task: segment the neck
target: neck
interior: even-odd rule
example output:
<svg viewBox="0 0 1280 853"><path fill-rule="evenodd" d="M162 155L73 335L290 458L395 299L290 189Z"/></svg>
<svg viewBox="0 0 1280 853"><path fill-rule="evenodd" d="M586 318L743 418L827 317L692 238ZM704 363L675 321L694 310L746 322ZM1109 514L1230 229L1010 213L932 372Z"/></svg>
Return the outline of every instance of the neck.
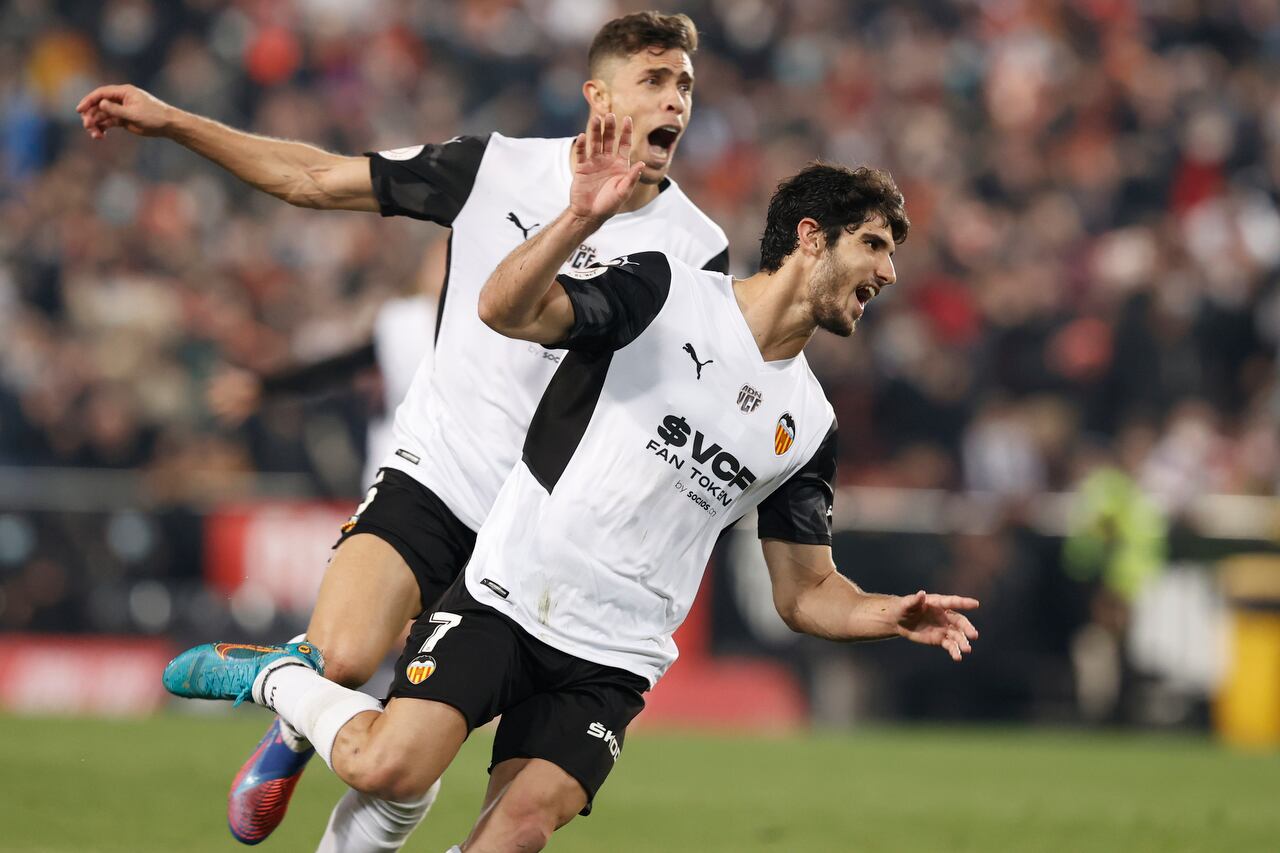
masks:
<svg viewBox="0 0 1280 853"><path fill-rule="evenodd" d="M659 194L659 184L647 184L642 182L637 184L631 195L618 211L621 213L632 212L641 208L656 199Z"/></svg>
<svg viewBox="0 0 1280 853"><path fill-rule="evenodd" d="M623 205L619 208L618 213L626 213L635 211L643 207L659 196L660 184L649 184L642 181L636 185L631 195ZM577 161L575 146L570 146L570 167L571 173L576 169Z"/></svg>
<svg viewBox="0 0 1280 853"><path fill-rule="evenodd" d="M796 264L784 264L783 268L775 272L760 271L751 277L734 282L735 297L764 360L771 361L793 358L801 352L817 329L807 305L805 289L808 279Z"/></svg>

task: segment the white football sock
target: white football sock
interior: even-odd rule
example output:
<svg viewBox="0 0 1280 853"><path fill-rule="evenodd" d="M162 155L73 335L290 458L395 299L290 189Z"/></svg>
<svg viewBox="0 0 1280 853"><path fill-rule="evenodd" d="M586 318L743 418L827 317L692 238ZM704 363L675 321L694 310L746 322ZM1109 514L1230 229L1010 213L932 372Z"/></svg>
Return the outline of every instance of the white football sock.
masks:
<svg viewBox="0 0 1280 853"><path fill-rule="evenodd" d="M316 853L380 853L399 850L430 809L438 794L440 785L438 780L420 800L412 802L394 802L381 799L349 789L334 809Z"/></svg>
<svg viewBox="0 0 1280 853"><path fill-rule="evenodd" d="M311 748L311 743L286 720L280 717L281 738L283 743L291 750L296 753L301 753ZM303 632L288 640L289 645L306 641L306 636Z"/></svg>
<svg viewBox="0 0 1280 853"><path fill-rule="evenodd" d="M455 845L444 852L447 853L463 853L461 846Z"/></svg>
<svg viewBox="0 0 1280 853"><path fill-rule="evenodd" d="M252 695L255 702L274 711L311 742L322 759L332 770L331 753L339 730L356 715L366 711L382 711L382 703L368 695L331 682L301 662L285 657L270 663L259 673L253 685Z"/></svg>

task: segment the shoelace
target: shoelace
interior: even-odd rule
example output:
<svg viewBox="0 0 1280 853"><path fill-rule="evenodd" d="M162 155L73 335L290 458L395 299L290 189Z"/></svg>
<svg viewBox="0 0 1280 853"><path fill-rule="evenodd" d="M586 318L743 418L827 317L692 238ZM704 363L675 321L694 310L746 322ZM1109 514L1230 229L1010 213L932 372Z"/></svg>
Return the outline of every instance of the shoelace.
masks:
<svg viewBox="0 0 1280 853"><path fill-rule="evenodd" d="M243 666L247 665L241 661L236 664L217 667L201 674L210 683L214 691L219 694L225 694L242 681ZM252 685L255 678L250 678L248 684L236 693L233 703L233 707L238 707L247 699L252 699Z"/></svg>

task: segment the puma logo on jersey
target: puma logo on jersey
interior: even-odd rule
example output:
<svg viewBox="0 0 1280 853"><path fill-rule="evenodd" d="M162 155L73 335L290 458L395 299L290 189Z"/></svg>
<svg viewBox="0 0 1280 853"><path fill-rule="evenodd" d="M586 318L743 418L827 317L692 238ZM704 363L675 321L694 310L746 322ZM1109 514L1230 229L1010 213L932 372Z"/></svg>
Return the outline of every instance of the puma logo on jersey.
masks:
<svg viewBox="0 0 1280 853"><path fill-rule="evenodd" d="M506 217L508 221L515 225L522 233L523 239L527 240L531 231L536 228L541 226L539 222L528 227L523 226L516 214L513 212L509 212Z"/></svg>
<svg viewBox="0 0 1280 853"><path fill-rule="evenodd" d="M701 371L704 366L714 363L714 359L710 359L704 362L699 360L692 344L687 342L682 349L687 352L694 361L696 366L696 379L700 379Z"/></svg>

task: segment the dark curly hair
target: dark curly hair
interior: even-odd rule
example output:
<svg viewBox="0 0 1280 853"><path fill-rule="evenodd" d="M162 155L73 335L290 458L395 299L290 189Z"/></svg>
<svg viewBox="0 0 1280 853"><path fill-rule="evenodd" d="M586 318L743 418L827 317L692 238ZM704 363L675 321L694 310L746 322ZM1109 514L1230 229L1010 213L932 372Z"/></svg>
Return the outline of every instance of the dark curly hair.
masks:
<svg viewBox="0 0 1280 853"><path fill-rule="evenodd" d="M596 73L599 63L606 58L617 57L625 59L647 48L667 49L678 48L689 54L696 52L698 44L697 27L686 14L665 14L654 11L644 11L623 16L607 22L594 37L588 52L588 66L592 75Z"/></svg>
<svg viewBox="0 0 1280 853"><path fill-rule="evenodd" d="M775 273L798 244L797 225L805 217L815 219L823 229L829 246L833 246L847 225L857 227L875 217L883 218L890 229L895 243L901 243L906 239L910 226L902 196L890 174L883 170L864 167L853 169L821 162L813 162L798 173L779 184L769 204L765 229L760 242L761 269Z"/></svg>

